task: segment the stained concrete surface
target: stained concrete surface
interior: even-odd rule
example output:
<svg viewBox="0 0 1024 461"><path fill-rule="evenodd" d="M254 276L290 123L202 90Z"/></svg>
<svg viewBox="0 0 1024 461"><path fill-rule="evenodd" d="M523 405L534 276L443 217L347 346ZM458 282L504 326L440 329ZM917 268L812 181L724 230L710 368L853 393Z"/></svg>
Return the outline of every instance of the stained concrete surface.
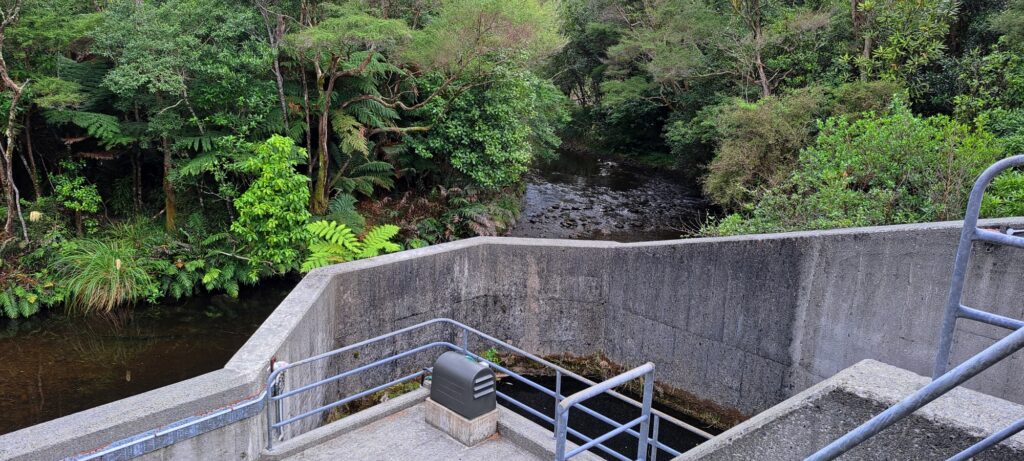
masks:
<svg viewBox="0 0 1024 461"><path fill-rule="evenodd" d="M472 447L468 447L428 424L424 420L424 407L420 404L386 417L288 458L287 461L332 461L343 459L370 461L401 461L406 460L435 461L538 461L543 460L496 433L495 435Z"/></svg>
<svg viewBox="0 0 1024 461"><path fill-rule="evenodd" d="M799 460L810 455L930 382L929 378L875 361L865 360L766 411L676 458L675 461ZM1024 416L1023 406L964 388L957 388L920 409L909 417L896 423L842 456L841 460L935 460L948 458ZM1007 461L1024 459L1024 435L1018 435L1005 441L974 458L978 460Z"/></svg>

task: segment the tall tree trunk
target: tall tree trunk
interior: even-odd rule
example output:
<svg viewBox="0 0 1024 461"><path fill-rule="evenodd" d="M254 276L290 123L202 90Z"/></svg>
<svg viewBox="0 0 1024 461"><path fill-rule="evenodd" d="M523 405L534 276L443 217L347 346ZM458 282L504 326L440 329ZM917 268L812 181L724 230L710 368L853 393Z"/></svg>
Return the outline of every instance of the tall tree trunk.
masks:
<svg viewBox="0 0 1024 461"><path fill-rule="evenodd" d="M37 200L42 197L42 190L41 183L36 163L34 156L30 122L31 116L29 113L25 118L24 127L25 153L22 157L23 163L27 157L26 167L30 175L33 187L33 191Z"/></svg>
<svg viewBox="0 0 1024 461"><path fill-rule="evenodd" d="M141 212L142 208L142 186L141 163L140 153L137 148L134 148L131 153L132 179L133 210L137 213Z"/></svg>
<svg viewBox="0 0 1024 461"><path fill-rule="evenodd" d="M320 66L316 63L318 89L320 90L320 114L318 122L318 147L316 157L317 170L314 180L313 191L310 203L310 210L313 215L324 215L328 208L328 185L327 180L329 164L329 151L328 147L329 137L330 102L338 76L337 67L340 60L340 56L333 56L326 74L322 72ZM326 78L326 87L323 85Z"/></svg>
<svg viewBox="0 0 1024 461"><path fill-rule="evenodd" d="M282 14L276 14L277 26L273 34L274 41L272 45L274 49L274 53L273 68L276 80L278 95L282 110L282 116L284 125L286 132L289 131L288 107L286 97L284 90L284 81L281 69L280 58L280 43L286 31L286 23Z"/></svg>
<svg viewBox="0 0 1024 461"><path fill-rule="evenodd" d="M282 120L286 132L289 131L288 107L283 85L284 83L280 62L280 44L286 31L286 22L283 14L270 11L270 2L257 1L256 3L264 20L269 44L274 56L272 63L272 70L275 77L279 101L282 112Z"/></svg>
<svg viewBox="0 0 1024 461"><path fill-rule="evenodd" d="M18 105L28 81L19 84L11 78L3 54L3 49L6 28L18 20L21 5L20 1L16 1L2 12L2 21L0 21L0 83L4 89L11 93L10 97L7 123L4 140L0 140L0 156L2 156L2 168L1 172L7 213L4 228L5 235L13 235L13 221L16 213L21 225L24 239L28 240L27 229L25 225L20 206L17 188L13 178L13 158L16 145L16 126Z"/></svg>
<svg viewBox="0 0 1024 461"><path fill-rule="evenodd" d="M872 40L870 34L864 34L864 42L862 52L862 58L865 63L869 62L871 56L872 48ZM862 81L867 81L869 78L869 72L865 69L861 69L861 74L860 76Z"/></svg>
<svg viewBox="0 0 1024 461"><path fill-rule="evenodd" d="M760 50L758 49L755 53L755 62L762 90L762 97L770 97L772 94L768 79L762 59Z"/></svg>
<svg viewBox="0 0 1024 461"><path fill-rule="evenodd" d="M329 137L328 133L329 129L329 109L325 108L322 112L318 121L318 145L316 162L317 169L313 187L313 192L310 205L310 211L315 215L321 215L325 213L328 207L327 186L327 177L329 162L329 156L328 145Z"/></svg>
<svg viewBox="0 0 1024 461"><path fill-rule="evenodd" d="M168 232L172 232L176 230L175 217L176 219L176 206L174 189L170 177L172 170L172 152L170 143L167 137L162 137L163 159L163 189L165 196L165 227Z"/></svg>
<svg viewBox="0 0 1024 461"><path fill-rule="evenodd" d="M306 130L305 129L306 141L305 146L308 152L311 156L308 163L308 176L312 179L314 170L314 164L312 160L312 153L314 149L312 142L312 119L309 96L308 79L304 68L301 72L303 91L304 111ZM312 181L310 183L312 188Z"/></svg>

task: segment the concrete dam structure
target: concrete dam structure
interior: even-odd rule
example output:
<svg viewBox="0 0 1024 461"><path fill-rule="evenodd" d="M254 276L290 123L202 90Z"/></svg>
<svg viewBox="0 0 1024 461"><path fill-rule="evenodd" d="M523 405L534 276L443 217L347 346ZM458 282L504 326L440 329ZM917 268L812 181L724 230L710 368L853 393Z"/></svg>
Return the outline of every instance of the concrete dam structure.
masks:
<svg viewBox="0 0 1024 461"><path fill-rule="evenodd" d="M364 429L387 419L416 418L425 392L416 391L322 427L323 417L297 422L278 449L268 451L267 413L258 397L266 394L272 363L292 363L436 318L453 319L537 356L599 354L627 368L652 362L658 387L678 390L717 409L751 419L686 453L680 459L801 459L928 382L932 369L961 222L910 225L627 244L604 242L500 238L476 238L322 268L309 273L223 369L156 390L0 436L0 459L154 459L241 460L282 459L331 443L347 451L376 439ZM1024 359L1015 356L998 364L875 439L847 455L854 459L945 459L1024 415ZM966 304L998 308L995 314L1024 318L1024 254L1020 249L977 243L963 297ZM440 336L457 345L459 332L438 328L371 344L360 352L340 354L283 373L282 384L292 388L321 381L367 361L396 354ZM311 389L287 403L296 409L313 408L421 369L439 353L425 350L349 379ZM959 363L1006 335L1005 329L967 322L955 331L951 363ZM519 447L544 438L543 446L523 450L544 459L552 432L502 413L496 422L503 441ZM1024 441L1014 436L977 459L1022 459ZM501 459L518 448L492 444L479 456ZM987 228L1024 227L1024 218L980 222Z"/></svg>

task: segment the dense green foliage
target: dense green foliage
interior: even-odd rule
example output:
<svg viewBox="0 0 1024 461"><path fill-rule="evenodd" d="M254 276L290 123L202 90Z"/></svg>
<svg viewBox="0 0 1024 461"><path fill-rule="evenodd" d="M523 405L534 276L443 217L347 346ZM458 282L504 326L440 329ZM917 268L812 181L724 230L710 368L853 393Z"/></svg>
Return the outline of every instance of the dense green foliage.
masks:
<svg viewBox="0 0 1024 461"><path fill-rule="evenodd" d="M377 226L369 230L361 240L348 226L332 221L319 221L308 224L307 229L313 237L309 245L310 253L303 263L301 268L304 273L313 269L331 264L372 257L401 250L401 246L391 240L398 234L400 228L394 225L387 225Z"/></svg>
<svg viewBox="0 0 1024 461"><path fill-rule="evenodd" d="M66 305L89 312L214 289L233 294L261 278L473 235L499 235L516 219L524 174L533 160L567 148L598 149L690 173L724 217L707 221L704 233L722 234L894 223L957 218L973 176L993 161L1024 149L1024 0L883 0L443 0L432 2L356 0L0 0L0 182L5 220L0 239L0 306L7 317L31 316L45 306ZM1010 172L996 180L982 209L985 215L1024 214L1024 172Z"/></svg>
<svg viewBox="0 0 1024 461"><path fill-rule="evenodd" d="M1002 151L993 136L941 115L926 117L916 116L898 99L885 114L869 113L854 121L845 115L832 117L821 123L820 132L812 145L800 152L798 165L787 180L763 194L746 215L733 214L722 221L715 230L722 234L745 233L812 228L816 229L957 219L962 215L970 188L980 172L1000 157Z"/></svg>
<svg viewBox="0 0 1024 461"><path fill-rule="evenodd" d="M570 42L551 60L555 83L579 104L572 126L574 135L596 140L599 147L643 160L660 151L660 165L669 161L701 181L706 197L726 213L720 225L714 219L705 224L704 233L723 234L950 219L961 216L966 189L976 174L994 160L1024 151L1024 50L1021 46L1024 6L1021 1L891 0L657 0L639 3L628 0L570 0L562 4L563 32ZM983 211L987 215L1020 214L1020 173L1011 172L996 180ZM894 97L903 101L890 107Z"/></svg>
<svg viewBox="0 0 1024 461"><path fill-rule="evenodd" d="M300 256L301 246L307 238L304 226L311 216L307 209L310 193L306 185L306 177L294 169L297 164L306 162L306 151L295 146L293 140L276 135L255 148L255 154L240 166L240 170L258 174L257 178L250 187L233 202L238 214L229 230L251 249L248 253L254 259L267 263L273 271L283 273L292 270Z"/></svg>
<svg viewBox="0 0 1024 461"><path fill-rule="evenodd" d="M451 214L445 198L450 190L471 191L462 198L492 211L518 183L531 159L558 147L557 129L566 122L566 98L541 74L541 64L561 43L554 4L537 0L448 0L440 2L222 0L2 0L0 6L0 170L6 220L0 241L0 306L7 317L27 316L56 303L86 312L105 311L139 302L188 296L199 290L223 290L235 296L242 286L272 276L474 234L461 213ZM375 204L412 194L426 203L401 214L378 211ZM321 226L335 222L345 233L323 233ZM401 220L403 227L378 223Z"/></svg>

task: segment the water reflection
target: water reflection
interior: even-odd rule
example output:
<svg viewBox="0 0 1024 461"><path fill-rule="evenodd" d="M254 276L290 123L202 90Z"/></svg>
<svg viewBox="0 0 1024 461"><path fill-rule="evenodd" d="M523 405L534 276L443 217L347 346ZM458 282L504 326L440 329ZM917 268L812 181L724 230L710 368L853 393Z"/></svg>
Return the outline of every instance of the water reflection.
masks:
<svg viewBox="0 0 1024 461"><path fill-rule="evenodd" d="M187 379L222 367L294 286L296 280L274 280L243 290L238 300L225 295L196 296L180 302L139 308L132 315L80 318L54 313L21 320L5 321L0 326L0 364L0 433L5 433Z"/></svg>

